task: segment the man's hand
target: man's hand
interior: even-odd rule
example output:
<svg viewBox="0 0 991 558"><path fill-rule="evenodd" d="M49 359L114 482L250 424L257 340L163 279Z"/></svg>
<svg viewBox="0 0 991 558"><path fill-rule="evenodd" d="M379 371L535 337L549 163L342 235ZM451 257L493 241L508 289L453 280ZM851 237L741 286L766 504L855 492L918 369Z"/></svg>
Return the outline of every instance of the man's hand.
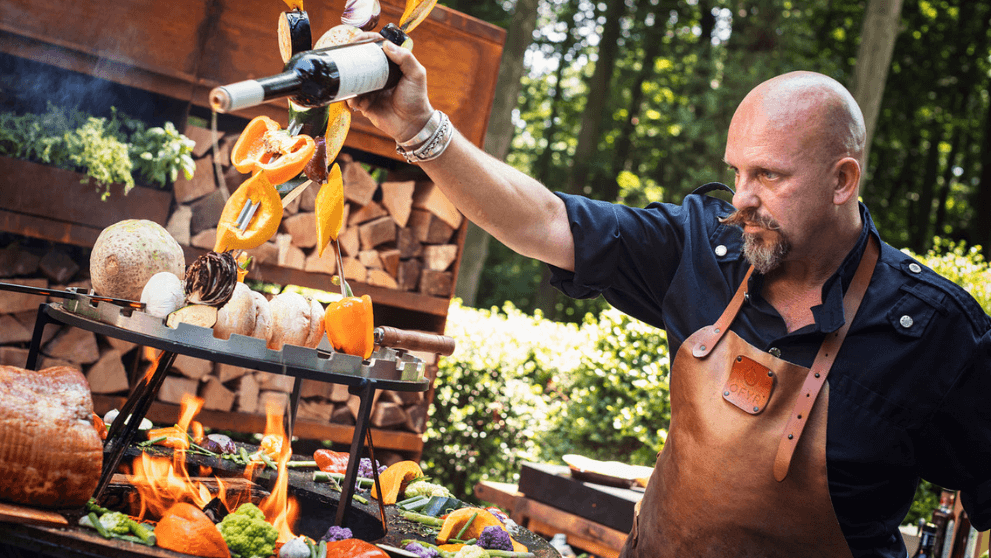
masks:
<svg viewBox="0 0 991 558"><path fill-rule="evenodd" d="M427 80L426 71L409 50L397 46L389 41L385 41L383 45L385 54L400 67L403 76L393 89L371 93L352 98L346 101L351 108L364 114L375 126L398 142L409 140L419 132L427 122L433 112L427 93ZM364 33L355 37L354 42L382 37L376 33Z"/></svg>

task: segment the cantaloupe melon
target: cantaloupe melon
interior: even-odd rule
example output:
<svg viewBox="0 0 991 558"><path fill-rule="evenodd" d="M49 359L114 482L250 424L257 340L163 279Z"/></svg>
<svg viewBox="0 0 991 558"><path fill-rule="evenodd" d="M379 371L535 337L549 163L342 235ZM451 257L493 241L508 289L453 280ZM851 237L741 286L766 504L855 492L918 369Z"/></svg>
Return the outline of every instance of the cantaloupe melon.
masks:
<svg viewBox="0 0 991 558"><path fill-rule="evenodd" d="M92 287L99 295L130 300L139 300L145 285L152 276L159 272L168 271L181 278L185 276L185 261L182 247L162 226L152 221L131 219L118 222L104 229L96 241L90 256L90 270Z"/></svg>

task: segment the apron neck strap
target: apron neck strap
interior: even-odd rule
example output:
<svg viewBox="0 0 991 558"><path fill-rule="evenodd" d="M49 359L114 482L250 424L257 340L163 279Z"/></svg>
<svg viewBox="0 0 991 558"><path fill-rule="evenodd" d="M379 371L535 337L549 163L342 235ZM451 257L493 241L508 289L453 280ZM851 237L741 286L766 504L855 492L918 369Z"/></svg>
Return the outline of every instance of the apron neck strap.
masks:
<svg viewBox="0 0 991 558"><path fill-rule="evenodd" d="M708 355L718 343L734 320L747 296L747 291L749 280L754 270L752 265L746 273L735 294L724 310L722 314L715 324L704 329L705 333L699 337L692 349L693 357L702 358Z"/></svg>
<svg viewBox="0 0 991 558"><path fill-rule="evenodd" d="M798 399L780 440L773 468L775 479L780 482L787 476L792 457L812 408L854 319L868 287L879 256L878 240L869 235L868 242L859 265L843 299L844 311L844 324L836 331L828 334L822 344L799 395Z"/></svg>

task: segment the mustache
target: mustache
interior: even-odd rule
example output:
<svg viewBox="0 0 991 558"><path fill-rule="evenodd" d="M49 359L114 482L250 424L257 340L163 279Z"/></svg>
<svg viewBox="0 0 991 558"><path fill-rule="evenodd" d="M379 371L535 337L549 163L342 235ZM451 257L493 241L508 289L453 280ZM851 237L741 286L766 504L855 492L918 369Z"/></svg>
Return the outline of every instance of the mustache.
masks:
<svg viewBox="0 0 991 558"><path fill-rule="evenodd" d="M756 225L768 230L776 231L780 229L780 225L776 220L769 216L759 214L755 208L750 207L737 210L728 216L719 220L721 224L742 228L746 225Z"/></svg>

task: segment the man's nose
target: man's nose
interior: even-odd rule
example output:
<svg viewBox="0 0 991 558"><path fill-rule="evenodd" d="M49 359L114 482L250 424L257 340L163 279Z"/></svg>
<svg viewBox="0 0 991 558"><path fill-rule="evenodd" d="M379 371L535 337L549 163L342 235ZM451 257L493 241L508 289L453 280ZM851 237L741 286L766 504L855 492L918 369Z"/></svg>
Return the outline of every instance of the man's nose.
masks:
<svg viewBox="0 0 991 558"><path fill-rule="evenodd" d="M753 187L745 177L741 175L736 181L736 187L732 202L736 209L742 209L750 207L757 207L759 204L759 200L755 193L755 189Z"/></svg>

